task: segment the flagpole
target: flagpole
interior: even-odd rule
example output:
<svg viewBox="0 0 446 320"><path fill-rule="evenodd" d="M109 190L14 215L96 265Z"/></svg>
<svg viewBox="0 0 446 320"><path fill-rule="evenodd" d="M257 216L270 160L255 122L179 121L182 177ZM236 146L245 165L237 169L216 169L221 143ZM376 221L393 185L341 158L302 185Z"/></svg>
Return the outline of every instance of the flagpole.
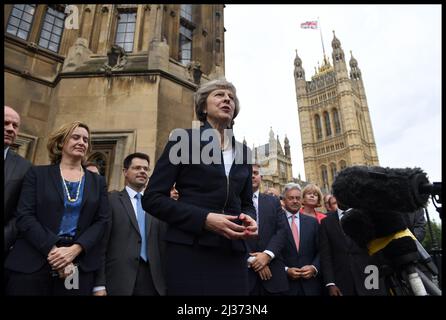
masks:
<svg viewBox="0 0 446 320"><path fill-rule="evenodd" d="M325 60L325 50L323 40L322 34L322 30L320 22L319 17L317 17L319 26L320 32L321 41L323 50L324 58Z"/></svg>

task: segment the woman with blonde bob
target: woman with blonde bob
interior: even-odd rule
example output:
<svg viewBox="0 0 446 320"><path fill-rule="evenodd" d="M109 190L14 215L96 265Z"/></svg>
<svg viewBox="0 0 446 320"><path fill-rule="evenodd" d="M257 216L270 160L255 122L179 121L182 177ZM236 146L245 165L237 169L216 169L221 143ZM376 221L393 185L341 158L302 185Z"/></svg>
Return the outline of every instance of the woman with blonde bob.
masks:
<svg viewBox="0 0 446 320"><path fill-rule="evenodd" d="M300 210L300 213L316 218L320 225L321 220L325 218L326 215L314 209L321 207L322 195L320 188L314 184L309 184L303 188L302 193L302 206Z"/></svg>
<svg viewBox="0 0 446 320"><path fill-rule="evenodd" d="M108 208L106 184L104 178L85 169L82 164L91 148L90 130L86 124L76 121L62 126L49 137L47 147L51 164L32 167L25 176L16 214L16 222L19 233L19 237L5 263L5 267L11 275L6 291L8 295L91 295L94 282L94 272L100 268L101 241L108 219ZM70 281L64 281L70 275Z"/></svg>

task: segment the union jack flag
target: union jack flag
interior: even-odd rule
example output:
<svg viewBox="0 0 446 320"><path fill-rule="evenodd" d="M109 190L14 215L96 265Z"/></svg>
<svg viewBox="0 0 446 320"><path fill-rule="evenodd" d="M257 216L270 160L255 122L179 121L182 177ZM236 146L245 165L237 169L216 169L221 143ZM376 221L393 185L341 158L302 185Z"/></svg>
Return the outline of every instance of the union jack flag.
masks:
<svg viewBox="0 0 446 320"><path fill-rule="evenodd" d="M306 21L308 22L301 23L301 28L308 29L308 28L313 29L317 29L318 27L318 21Z"/></svg>

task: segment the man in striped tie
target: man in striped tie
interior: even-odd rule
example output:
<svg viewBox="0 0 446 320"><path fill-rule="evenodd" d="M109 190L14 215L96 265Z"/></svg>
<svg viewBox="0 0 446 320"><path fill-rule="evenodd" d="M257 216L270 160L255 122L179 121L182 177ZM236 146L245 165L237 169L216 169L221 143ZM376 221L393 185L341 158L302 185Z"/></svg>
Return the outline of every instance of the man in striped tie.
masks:
<svg viewBox="0 0 446 320"><path fill-rule="evenodd" d="M301 206L301 189L299 185L295 183L289 183L284 187L283 194L283 199L285 208L285 212L288 222L288 226L286 234L287 240L282 252L285 264L285 270L288 277L290 289L288 295L300 295L305 296L321 294L321 283L318 271L320 269L318 235L318 225L316 218L304 215L298 213Z"/></svg>

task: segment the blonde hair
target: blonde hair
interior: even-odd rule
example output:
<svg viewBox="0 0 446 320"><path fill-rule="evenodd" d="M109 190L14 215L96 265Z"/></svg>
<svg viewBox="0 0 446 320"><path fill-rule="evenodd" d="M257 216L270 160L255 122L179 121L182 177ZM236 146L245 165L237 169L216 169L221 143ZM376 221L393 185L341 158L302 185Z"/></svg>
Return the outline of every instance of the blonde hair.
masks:
<svg viewBox="0 0 446 320"><path fill-rule="evenodd" d="M315 207L321 207L322 205L322 193L320 189L317 185L313 184L309 184L305 186L302 191L302 205L305 205L305 195L309 193L317 193L318 197L317 206Z"/></svg>
<svg viewBox="0 0 446 320"><path fill-rule="evenodd" d="M47 145L47 148L51 164L55 164L61 161L62 155L62 151L63 147L66 143L74 130L79 127L85 128L88 133L88 145L87 150L85 156L87 156L90 152L92 147L91 144L90 129L86 124L79 121L73 121L75 122L68 123L63 125L58 129L54 132L50 134Z"/></svg>

